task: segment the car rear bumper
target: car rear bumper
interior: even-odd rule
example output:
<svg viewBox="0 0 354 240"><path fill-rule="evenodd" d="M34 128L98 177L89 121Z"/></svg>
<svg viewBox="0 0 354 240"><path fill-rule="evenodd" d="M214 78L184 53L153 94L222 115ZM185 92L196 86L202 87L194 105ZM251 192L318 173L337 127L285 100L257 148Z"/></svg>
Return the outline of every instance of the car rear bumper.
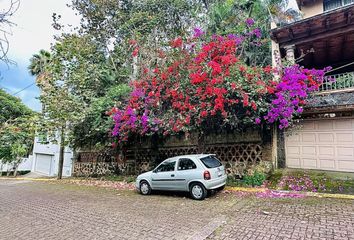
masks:
<svg viewBox="0 0 354 240"><path fill-rule="evenodd" d="M225 185L226 183L227 176L226 174L221 177L213 180L208 180L204 182L204 184L206 188L206 189L210 190L219 188Z"/></svg>

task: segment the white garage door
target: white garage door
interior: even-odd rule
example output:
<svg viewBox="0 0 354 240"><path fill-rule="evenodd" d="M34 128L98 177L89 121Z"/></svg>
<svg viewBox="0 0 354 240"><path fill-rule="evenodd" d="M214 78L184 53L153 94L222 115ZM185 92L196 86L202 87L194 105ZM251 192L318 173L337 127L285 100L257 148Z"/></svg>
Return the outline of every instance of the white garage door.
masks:
<svg viewBox="0 0 354 240"><path fill-rule="evenodd" d="M52 160L52 155L40 154L36 154L36 160L35 171L41 173L48 175L50 175L51 164Z"/></svg>
<svg viewBox="0 0 354 240"><path fill-rule="evenodd" d="M301 129L290 130L291 134L290 136L285 135L286 162L288 167L295 168L316 169L337 171L354 172L354 119L332 119L330 120L317 120L303 121Z"/></svg>

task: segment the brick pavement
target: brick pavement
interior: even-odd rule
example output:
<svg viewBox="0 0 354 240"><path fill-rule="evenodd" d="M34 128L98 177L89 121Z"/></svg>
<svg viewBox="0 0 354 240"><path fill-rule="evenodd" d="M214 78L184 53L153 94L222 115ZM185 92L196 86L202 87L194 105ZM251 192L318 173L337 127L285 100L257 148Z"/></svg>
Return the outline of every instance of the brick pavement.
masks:
<svg viewBox="0 0 354 240"><path fill-rule="evenodd" d="M224 194L219 194L201 202L192 200L182 196L162 195L142 196L132 191L117 191L100 188L42 182L0 180L0 239L24 239L28 240L35 239L170 239L204 239L209 235L208 239L354 239L354 202L349 200L321 199L316 198L302 199L258 199L250 197L240 198Z"/></svg>

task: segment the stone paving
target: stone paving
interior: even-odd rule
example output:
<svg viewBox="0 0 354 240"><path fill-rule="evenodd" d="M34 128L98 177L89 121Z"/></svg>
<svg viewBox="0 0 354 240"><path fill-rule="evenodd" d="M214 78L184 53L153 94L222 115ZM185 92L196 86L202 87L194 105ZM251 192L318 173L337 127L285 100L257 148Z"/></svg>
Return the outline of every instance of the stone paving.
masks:
<svg viewBox="0 0 354 240"><path fill-rule="evenodd" d="M259 199L252 197L238 197L228 194L218 194L203 201L195 201L182 194L155 194L151 196L142 196L133 191L118 191L101 188L80 186L47 182L41 182L0 180L0 239L24 239L28 240L53 239L189 239L193 240L206 239L354 239L354 201L350 200L327 199L321 198L291 199Z"/></svg>

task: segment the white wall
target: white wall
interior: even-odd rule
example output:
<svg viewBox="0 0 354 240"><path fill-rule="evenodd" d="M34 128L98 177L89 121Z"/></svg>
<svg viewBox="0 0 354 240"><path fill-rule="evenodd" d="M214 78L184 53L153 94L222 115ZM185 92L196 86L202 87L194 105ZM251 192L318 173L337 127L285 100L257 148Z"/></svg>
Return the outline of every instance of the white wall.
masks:
<svg viewBox="0 0 354 240"><path fill-rule="evenodd" d="M31 154L28 158L23 158L23 159L18 168L18 171L31 171L32 169L33 162L33 158ZM0 172L6 172L9 168L9 170L13 168L13 165L11 164L1 164L0 162Z"/></svg>
<svg viewBox="0 0 354 240"><path fill-rule="evenodd" d="M53 154L53 155L57 152L59 152L59 146L60 145L51 143L45 144L40 143L38 137L35 137L34 147L33 152L36 153L51 154L49 155Z"/></svg>
<svg viewBox="0 0 354 240"><path fill-rule="evenodd" d="M33 158L32 171L35 172L36 161L37 159L38 154L43 154L52 155L51 169L50 170L49 176L57 176L58 172L58 168L59 158L60 147L59 144L47 143L49 144L43 144L39 142L37 136L35 139L33 153ZM64 176L71 176L72 167L73 151L69 147L65 147L64 154L63 175ZM60 138L56 141L60 142Z"/></svg>

